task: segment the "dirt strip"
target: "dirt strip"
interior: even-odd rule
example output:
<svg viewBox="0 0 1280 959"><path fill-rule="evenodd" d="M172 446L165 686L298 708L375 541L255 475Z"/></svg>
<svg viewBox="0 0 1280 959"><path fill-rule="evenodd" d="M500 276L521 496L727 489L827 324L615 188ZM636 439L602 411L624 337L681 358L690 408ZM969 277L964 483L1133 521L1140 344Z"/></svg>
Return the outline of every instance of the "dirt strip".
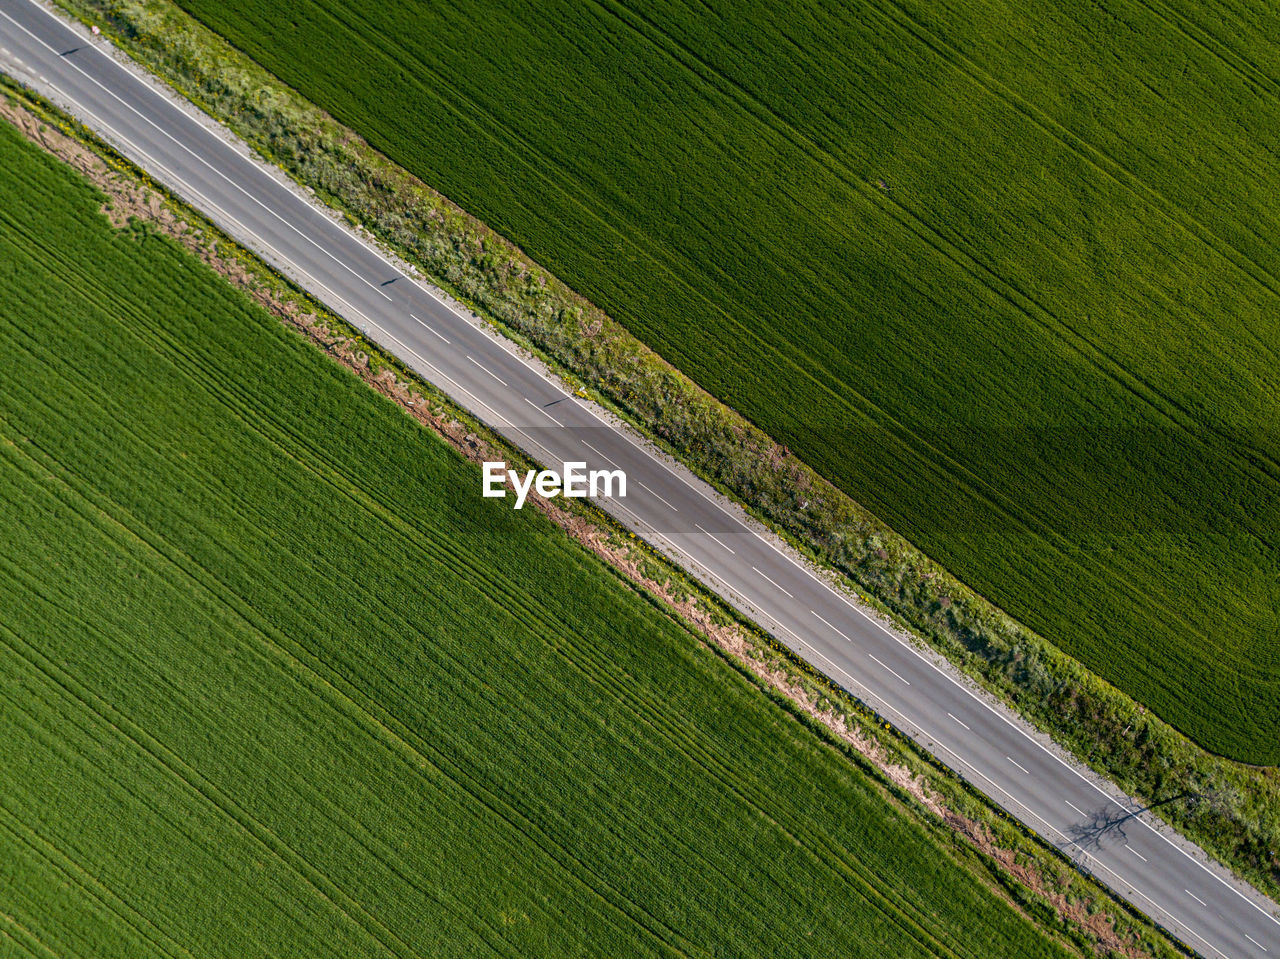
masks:
<svg viewBox="0 0 1280 959"><path fill-rule="evenodd" d="M529 503L633 585L653 596L701 637L865 759L867 763L986 858L988 864L1050 906L1060 922L1083 933L1097 955L1130 958L1176 954L1163 942L1154 948L1132 932L1119 933L1107 898L1064 888L1030 857L1000 844L987 824L953 810L924 776L895 761L863 720L829 706L830 697L806 682L795 667L766 645L768 641L731 622L723 622L693 592L647 573L646 555L630 536L531 493ZM75 137L70 126L47 121L0 92L0 115L36 144L76 169L107 196L102 211L118 230L138 221L174 240L293 329L300 333L474 463L508 458L510 454L450 414L444 400L427 397L419 385L373 359L359 340L281 291L205 227L186 220L167 197L122 164L109 163Z"/></svg>

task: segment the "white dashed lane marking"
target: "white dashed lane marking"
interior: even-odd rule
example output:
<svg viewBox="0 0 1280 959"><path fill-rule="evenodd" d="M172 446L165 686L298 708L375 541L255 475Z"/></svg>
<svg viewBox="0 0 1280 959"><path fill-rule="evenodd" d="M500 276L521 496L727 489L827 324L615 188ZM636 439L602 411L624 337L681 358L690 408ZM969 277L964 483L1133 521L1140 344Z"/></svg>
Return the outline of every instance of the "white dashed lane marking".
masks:
<svg viewBox="0 0 1280 959"><path fill-rule="evenodd" d="M581 440L582 444L598 456L617 469L621 469L621 467L614 461L584 440Z"/></svg>
<svg viewBox="0 0 1280 959"><path fill-rule="evenodd" d="M481 364L468 354L466 358L474 365L505 387L507 383L487 368Z"/></svg>
<svg viewBox="0 0 1280 959"><path fill-rule="evenodd" d="M811 610L811 614L837 633L848 642L852 642L852 639L846 634L815 611Z"/></svg>
<svg viewBox="0 0 1280 959"><path fill-rule="evenodd" d="M527 398L523 398L525 402L550 420L558 426L563 428L563 425L553 416L541 407L535 404Z"/></svg>
<svg viewBox="0 0 1280 959"><path fill-rule="evenodd" d="M700 526L699 524L695 523L695 527L709 537L715 542L727 550L732 554L736 555L735 551L715 536Z"/></svg>
<svg viewBox="0 0 1280 959"><path fill-rule="evenodd" d="M428 326L416 317L414 317L415 320L420 323L424 326L424 328L428 329L433 335L438 337L445 342L448 343L449 341L442 336L434 330L433 330ZM1263 946L1254 939L1252 937L1248 937L1249 941L1252 942L1265 952L1266 948L1266 947ZM729 547L724 545L725 544L715 537L708 533L709 536L718 543L723 546L727 549L729 549ZM557 420L544 410L544 412L543 410L544 415L548 416L549 419L552 419L552 421L557 423L557 425L560 425ZM387 294L380 290L376 291L379 292L381 296L383 296L385 299L389 300L392 298L386 295ZM960 720L956 719L956 717L952 716L951 716L952 719L959 723L967 729L970 728L966 725L968 724L960 723ZM1192 894L1191 894L1189 890L1183 890L1186 891L1188 895L1190 895L1194 898L1199 902L1203 902L1204 901L1197 898L1199 897L1196 897ZM1217 880L1217 881L1221 883L1225 881L1221 879L1221 878L1215 875L1212 877ZM864 613L860 610L854 610L860 615L866 616L868 615ZM1202 869L1206 868L1198 863L1195 863L1194 860L1191 861L1197 866ZM141 112L140 114L136 109L137 108L129 107L129 109L131 109L140 116L141 116ZM1169 842L1170 841L1166 838L1162 836L1160 838L1164 839L1165 842ZM4 19L11 20L13 19L11 18L6 15ZM428 290L429 291L427 291L430 295L435 296L435 294ZM831 624L826 621L827 620L823 620L823 622L830 626ZM155 121L149 121L147 122L151 122L153 126L157 125L153 122ZM534 405L532 402L526 399L526 402L530 402L530 405ZM1273 921L1277 921L1273 918L1275 917L1268 916L1268 918L1272 918ZM262 205L261 201L254 200L256 201L254 202L258 202L260 204L258 205ZM681 478L682 481L688 483L688 481ZM363 281L367 284L370 282L367 280ZM191 152L188 148L184 147L183 148L188 150L188 152ZM884 629L883 625L878 628ZM124 103L123 99L119 101L122 103ZM1150 829L1152 827L1148 826L1146 828ZM118 100L121 98L117 97L115 98ZM350 267L345 267L349 270L350 270ZM461 391L465 394L466 390L465 392L465 390ZM731 548L730 550L731 554L733 551ZM993 788L997 788L999 787L995 787L993 783ZM837 628L836 632L840 632ZM843 636L845 634L841 633L839 633ZM1007 718L1004 722L1008 722ZM101 86L103 85L99 83L98 85ZM775 550L777 549L776 545L775 547L774 546ZM82 73L85 71L78 71ZM358 240L357 240L357 242L363 242ZM339 264L345 266L347 266L344 264ZM1020 766L1019 766L1018 768L1024 768ZM991 707L987 706L988 709L991 709L989 708ZM45 46L48 46L48 44L45 44ZM78 70L80 68L74 68ZM98 81L92 81L96 83ZM128 106L130 105L126 104L124 105ZM332 258L332 254L328 254L331 256ZM706 495L700 493L700 495ZM703 530L701 531L705 532L707 531ZM987 704L981 704L985 706ZM1057 761L1061 762L1063 761L1059 760ZM1256 905L1254 908L1258 908ZM18 62L21 63L20 59ZM471 394L466 394L467 395L469 396ZM845 638L848 639L847 635ZM700 529L701 529L701 527L697 527ZM834 629L835 629L835 627L831 627ZM884 630L887 632L888 632L888 630ZM1075 773L1078 775L1079 775L1079 773ZM1099 788L1095 786L1094 788ZM86 73L85 76L88 76ZM103 89L106 89L104 86ZM333 258L336 260L336 257ZM443 375L441 374L436 374L439 375ZM1012 759L1009 760L1012 762ZM1066 765L1064 762L1063 765ZM1152 905L1155 905L1153 902ZM31 31L27 31L28 33ZM34 37L34 33L32 36ZM51 50L54 48L50 48ZM175 139L175 143L177 142ZM111 95L115 96L114 94ZM91 78L90 78L91 80L93 79ZM180 146L182 145L180 144L179 144ZM439 299L438 296L437 299ZM423 361L424 363L426 362L424 361ZM594 412L593 415L595 415ZM675 508L673 507L672 507L673 509ZM811 572L810 575L812 575ZM815 615L817 615L816 612ZM898 641L901 642L901 640ZM955 681L953 680L952 680L953 682ZM1239 893L1236 894L1239 895ZM758 535L760 534L755 534ZM869 618L871 617L866 617ZM875 624L878 625L880 624Z"/></svg>
<svg viewBox="0 0 1280 959"><path fill-rule="evenodd" d="M642 482L637 481L638 485L674 511L679 511L677 507L676 507L655 491Z"/></svg>
<svg viewBox="0 0 1280 959"><path fill-rule="evenodd" d="M793 594L780 585L766 574L761 571L753 565L751 568L766 580L790 598L794 598Z"/></svg>
<svg viewBox="0 0 1280 959"><path fill-rule="evenodd" d="M450 344L450 341L425 322L410 312L410 317L420 324L424 328L444 342L446 345Z"/></svg>
<svg viewBox="0 0 1280 959"><path fill-rule="evenodd" d="M910 686L910 682L903 677L882 661L872 654L868 654L870 658L881 666L906 685Z"/></svg>

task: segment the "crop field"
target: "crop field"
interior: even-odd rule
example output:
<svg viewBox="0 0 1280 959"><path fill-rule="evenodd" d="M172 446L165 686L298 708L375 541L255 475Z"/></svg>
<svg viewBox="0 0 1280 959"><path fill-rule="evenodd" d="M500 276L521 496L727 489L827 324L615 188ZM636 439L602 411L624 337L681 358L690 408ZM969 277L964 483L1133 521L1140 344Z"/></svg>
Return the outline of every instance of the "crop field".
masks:
<svg viewBox="0 0 1280 959"><path fill-rule="evenodd" d="M1257 763L1280 763L1280 271L1275 130L1280 128L1280 17L1223 0L1126 0L1063 12L1055 4L957 0L945 3L595 2L298 0L283 17L269 0L180 0L180 4L422 178L511 238L710 390L756 422L977 589L1212 750Z"/></svg>
<svg viewBox="0 0 1280 959"><path fill-rule="evenodd" d="M0 123L0 805L0 955L240 957L731 954L991 957L1065 954L879 787L534 511L517 512L479 496L479 471L169 242L139 228L116 232L98 212L103 197Z"/></svg>

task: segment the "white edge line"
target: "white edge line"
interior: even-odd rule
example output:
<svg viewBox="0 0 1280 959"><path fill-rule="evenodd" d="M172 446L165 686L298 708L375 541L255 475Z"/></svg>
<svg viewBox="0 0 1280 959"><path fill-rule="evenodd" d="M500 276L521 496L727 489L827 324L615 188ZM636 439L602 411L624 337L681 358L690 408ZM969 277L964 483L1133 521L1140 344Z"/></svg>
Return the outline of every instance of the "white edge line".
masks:
<svg viewBox="0 0 1280 959"><path fill-rule="evenodd" d="M1000 794L1006 798L1010 809L1017 808L1024 811L1029 826L1031 820L1041 823L1046 834L1056 835L1065 846L1078 846L1082 857L1095 863L1099 872L1108 874L1116 880L1116 889L1122 885L1122 877L1106 863L1098 859L1043 817L1016 799L1005 789L969 763L936 736L931 738L936 749L951 756L957 771L964 767L990 787L991 795ZM863 701L887 715L895 715L904 729L910 728L910 721L889 702L879 697L848 672L814 648L814 656L825 662L832 676L842 676L851 689L858 690ZM686 556L688 562L710 579L719 583L730 596L735 596L750 609L750 604L732 586L693 557L684 552L670 539L634 514L619 501L614 501L614 507L631 517L636 526L648 528L654 539L666 543L670 550ZM1179 927L1224 959L1229 958L1173 912L1154 901L1149 895L1137 888L1130 888L1131 895L1146 902L1156 912L1166 916L1173 927ZM806 648L811 648L784 624L777 623L778 628L789 635L796 644Z"/></svg>
<svg viewBox="0 0 1280 959"><path fill-rule="evenodd" d="M1016 733L1035 745L1087 785L1108 800L1128 812L1129 810L1064 760L1028 734L1010 718L1004 715L865 611L852 602L842 591L793 558L778 545L763 535L748 523L744 522L711 497L701 488L649 449L647 443L637 439L607 420L590 404L573 397L581 408L604 425L626 436L632 445L667 473L690 489L693 493L736 524L743 527L820 586L923 662L998 719L1013 729ZM1280 926L1280 920L1263 909L1149 824L1139 817L1139 821L1182 855L1228 888L1256 910ZM1014 804L1055 832L1067 843L1072 841L1031 809L1015 799L997 784L978 771L952 750L946 749L958 763L970 769L989 783L993 790L1002 793ZM869 695L873 695L845 671L815 650L813 651L837 671ZM1158 905L1145 894L1134 889L1134 893L1177 922L1172 912ZM1224 954L1184 923L1178 922L1191 934L1220 955ZM1095 860L1102 869L1112 874L1117 880L1116 889L1121 888L1120 877L1101 860ZM536 373L540 372L510 348L506 350ZM801 646L812 648L789 629L778 623ZM737 592L719 576L710 574L732 593ZM690 561L697 562L684 551L672 544L673 549ZM898 713L905 729L912 724L902 714ZM831 626L829 622L811 610L819 619ZM889 704L880 701L896 713ZM695 524L703 533L707 531Z"/></svg>
<svg viewBox="0 0 1280 959"><path fill-rule="evenodd" d="M375 284L321 245L257 197L253 195L208 160L174 137L171 133L70 60L64 62L180 148L288 228L313 245L318 250L390 302L391 297ZM59 53L46 42L1 10L0 16L3 16L56 57ZM157 95L162 101L185 116L190 117L160 92L149 88L139 81L140 87ZM101 54L110 64L132 79L138 79L95 45L94 50ZM398 277L403 276L402 272L384 256L362 241L363 246L395 271ZM304 200L303 205L309 212L321 215L327 223L337 226L336 222ZM64 29L70 29L59 18L33 1L33 6L42 11ZM195 126L225 146L229 146L215 133L196 121ZM266 174L266 170L251 162L251 166L258 174ZM268 181L278 187L282 185L267 173ZM340 228L340 232L358 239L354 234ZM226 128L219 122L218 127ZM71 98L70 102L78 102ZM45 81L50 86L54 85Z"/></svg>
<svg viewBox="0 0 1280 959"><path fill-rule="evenodd" d="M876 626L889 635L897 642L907 648L909 651L923 659L930 666L963 691L977 702L984 708L991 712L998 718L1015 729L1018 733L1032 742L1047 753L1055 760L1066 768L1089 786L1102 795L1109 801L1118 805L1122 805L1103 790L1064 760L1036 740L1031 737L1007 716L1004 716L962 684L942 670L937 665L921 655L918 650L906 643L899 637L853 603L839 590L819 577L811 570L803 566L791 557L775 544L767 539L748 524L743 523L731 514L727 514L727 511L718 503L710 498L704 491L696 486L661 459L656 456L648 449L646 444L641 442L637 442L622 430L617 429L616 425L608 422L595 410L591 404L580 403L579 405L591 415L607 426L626 436L629 441L641 451L667 472L686 485L700 497L705 500L718 510L731 516L738 525L744 525L751 532L795 566L814 579L822 586L834 594L843 602L860 615L867 619ZM1139 821L1148 829L1169 845L1187 859L1228 889L1245 902L1274 923L1280 926L1280 918L1276 917L1260 906L1233 886L1203 863L1191 855L1185 850L1139 816ZM450 304L445 301L441 296L428 286L424 286L419 284L401 270L384 255L373 247L357 234L347 229L343 229L342 226L330 218L326 216L320 211L314 209L309 201L302 200L304 206L313 212L318 213L323 216L328 223L338 226L343 235L347 236L354 239L383 262L392 267L396 272L405 277L419 289L422 290L442 304L453 313L461 318L465 322L469 322L461 313ZM514 350L514 344L510 344L505 342L498 342L499 346L534 372L538 374L540 378L545 374L531 365ZM52 52L57 52L45 42L8 16L0 10L0 15L2 15L25 33L29 35L44 47ZM97 85L105 90L122 103L132 111L142 116L136 109L122 100L92 77L91 77L76 65L72 63L70 65L76 69ZM122 71L132 80L141 85L141 81L106 54L103 53L104 58L114 67ZM58 17L38 4L33 2L33 5L42 10L47 16L64 29L69 29L65 23ZM188 116L166 97L161 93L161 100L184 116ZM533 442L527 435L510 424L507 424L508 428L514 430ZM59 90L69 103L77 103L78 101ZM469 392L462 390L455 382L454 386L464 395L471 396ZM478 401L478 405L490 410L491 414L495 412L484 403ZM160 129L155 123L148 118L143 117L144 120ZM256 165L262 161L250 158L250 163ZM958 755L951 753L959 762L965 763ZM673 548L678 552L683 553L684 551L678 549L675 544L671 544ZM92 112L80 107L84 112L93 117ZM453 384L453 381L441 374L442 378ZM251 197L256 203L262 205L260 201L255 198ZM180 144L187 152L192 152L184 145ZM144 151L138 151L144 156L150 156ZM794 638L803 645L808 645L803 643L793 634ZM106 123L102 124L108 129L113 129ZM363 282L370 283L367 279L360 277ZM347 270L352 269L344 263L343 265ZM317 282L317 285L325 289L324 285ZM332 254L327 251L324 252L332 258ZM123 142L132 142L122 137ZM274 249L267 244L262 244L270 249ZM50 83L49 86L58 89L56 86ZM501 417L497 417L499 421L505 422ZM550 453L538 444L536 444L546 452ZM244 192L237 184L233 184L239 189ZM342 303L347 301L338 298ZM300 232L294 226L295 232ZM991 785L998 789L995 783ZM21 63L16 56L14 59ZM215 139L222 139L215 135ZM271 211L278 219L278 215ZM430 369L435 369L428 364ZM1197 938L1204 939L1197 935ZM197 126L201 125L197 121ZM692 556L687 558L692 560ZM834 667L836 664L830 664ZM1028 809L1029 814L1032 811ZM1167 910L1161 910L1167 913ZM723 584L728 587L727 583ZM161 130L162 133L166 132Z"/></svg>
<svg viewBox="0 0 1280 959"><path fill-rule="evenodd" d="M1044 827L1045 832L1057 835L1065 845L1079 847L1083 857L1096 863L1099 871L1110 874L1117 882L1117 889L1122 884L1120 875L1106 863L1094 856L1043 817L1021 802L996 782L966 761L939 738L931 735L931 740L936 748L950 755L955 761L957 770L962 766L968 769L978 778L986 782L994 793L1002 794L1008 801L1010 807L1022 809L1028 818L1040 822ZM869 704L880 703L883 713L895 715L904 729L910 727L910 721L890 703L876 695L845 670L815 649L814 655L826 662L833 672L842 676L855 688L861 690L863 700ZM1156 911L1168 917L1173 926L1179 926L1225 959L1226 955L1182 920L1171 910L1160 905L1144 892L1133 887L1130 894L1145 901ZM780 628L791 635L796 642L803 644L801 640L788 628L779 624Z"/></svg>
<svg viewBox="0 0 1280 959"><path fill-rule="evenodd" d="M1100 795L1126 812L1130 810L1065 760L1029 734L1010 718L1002 713L899 636L853 602L840 590L794 559L781 548L749 525L738 521L759 539L854 611L922 661L988 712L1007 725ZM1279 927L1280 919L1263 908L1181 847L1139 815L1137 821L1181 855ZM705 493L685 481L687 485L709 502L718 507ZM663 462L667 470L683 480Z"/></svg>
<svg viewBox="0 0 1280 959"><path fill-rule="evenodd" d="M300 271L314 286L326 294L331 306L338 312L353 315L374 328L404 351L402 357L413 357L440 381L453 387L458 395L468 398L477 408L488 412L493 425L519 431L500 414L485 402L467 390L420 355L315 276L305 271ZM293 260L245 226L240 220L215 203L160 161L153 157L103 119L81 104L80 111L98 123L102 128L138 154L150 160L152 164L193 196L207 209L219 215L247 236L254 236L257 240L246 245L268 251L280 264L291 264ZM69 103L78 103L54 83L47 84Z"/></svg>

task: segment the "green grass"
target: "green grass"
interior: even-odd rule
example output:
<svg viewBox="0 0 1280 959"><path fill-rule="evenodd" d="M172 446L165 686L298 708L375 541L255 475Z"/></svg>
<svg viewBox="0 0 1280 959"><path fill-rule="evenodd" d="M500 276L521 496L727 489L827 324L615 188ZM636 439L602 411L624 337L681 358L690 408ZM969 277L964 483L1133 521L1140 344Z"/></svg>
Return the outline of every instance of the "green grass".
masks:
<svg viewBox="0 0 1280 959"><path fill-rule="evenodd" d="M173 245L145 230L112 231L91 188L0 123L0 733L0 955L182 956L771 955L1019 956L1063 953L874 782L533 511L517 512L479 496L479 471Z"/></svg>
<svg viewBox="0 0 1280 959"><path fill-rule="evenodd" d="M1130 0L1078 10L989 2L849 4L518 3L302 0L281 17L267 0L180 0L182 5L419 176L497 228L979 590L1212 750L1251 762L1280 763L1280 435L1280 267L1276 192L1280 163L1268 143L1280 120L1276 15L1228 4Z"/></svg>

